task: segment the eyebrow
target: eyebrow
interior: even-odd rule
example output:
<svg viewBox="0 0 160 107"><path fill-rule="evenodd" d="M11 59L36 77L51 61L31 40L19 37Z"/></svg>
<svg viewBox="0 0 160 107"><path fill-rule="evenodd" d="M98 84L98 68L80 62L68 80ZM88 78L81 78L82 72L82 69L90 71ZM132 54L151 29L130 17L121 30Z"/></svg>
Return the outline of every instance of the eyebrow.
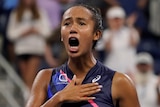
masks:
<svg viewBox="0 0 160 107"><path fill-rule="evenodd" d="M76 20L80 20L84 21L88 19L88 18L76 17ZM72 19L73 18L69 17L65 19L63 20L66 21L67 21Z"/></svg>

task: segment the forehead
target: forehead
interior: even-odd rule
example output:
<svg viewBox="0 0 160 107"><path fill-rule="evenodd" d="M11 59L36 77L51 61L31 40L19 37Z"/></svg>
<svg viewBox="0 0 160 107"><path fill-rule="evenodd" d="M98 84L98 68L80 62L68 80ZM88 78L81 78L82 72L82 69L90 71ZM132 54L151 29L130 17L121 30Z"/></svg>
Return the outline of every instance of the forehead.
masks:
<svg viewBox="0 0 160 107"><path fill-rule="evenodd" d="M66 11L63 16L63 20L66 20L64 19L75 17L87 19L91 19L93 15L92 15L91 11L86 8L82 6L76 6L72 7L67 10Z"/></svg>

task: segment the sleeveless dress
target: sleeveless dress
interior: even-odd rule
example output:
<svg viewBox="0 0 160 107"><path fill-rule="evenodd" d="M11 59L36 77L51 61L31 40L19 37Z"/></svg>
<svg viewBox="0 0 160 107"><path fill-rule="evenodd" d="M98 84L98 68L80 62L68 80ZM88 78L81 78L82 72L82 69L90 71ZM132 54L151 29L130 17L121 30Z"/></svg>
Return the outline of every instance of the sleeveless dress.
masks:
<svg viewBox="0 0 160 107"><path fill-rule="evenodd" d="M103 86L100 92L97 93L91 96L93 96L97 98L93 100L84 101L77 103L65 103L61 106L64 107L114 107L114 105L112 99L111 89L112 85L112 80L115 73L115 71L113 71L110 69L104 66L101 62L97 61L97 63L91 68L86 76L82 82L82 84L84 84L93 82L97 82L101 85ZM53 69L53 70L49 86L48 85L47 96L49 100L54 94L63 89L64 89L67 84L72 80L74 74L73 73L69 68L67 64L68 63L66 63L61 66L57 68Z"/></svg>

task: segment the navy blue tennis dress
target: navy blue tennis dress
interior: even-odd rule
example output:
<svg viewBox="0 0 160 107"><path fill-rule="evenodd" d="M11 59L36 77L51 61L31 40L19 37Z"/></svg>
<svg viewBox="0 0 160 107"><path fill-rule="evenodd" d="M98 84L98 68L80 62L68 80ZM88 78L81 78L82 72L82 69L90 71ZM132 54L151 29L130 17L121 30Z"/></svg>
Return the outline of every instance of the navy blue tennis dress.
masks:
<svg viewBox="0 0 160 107"><path fill-rule="evenodd" d="M61 106L64 107L114 107L114 104L113 104L111 92L112 80L115 73L115 71L113 71L103 65L101 62L97 61L97 62L90 70L83 81L82 84L90 83L94 82L98 82L99 84L103 86L100 92L97 93L93 95L97 99L86 101L85 101L77 103L65 103ZM69 68L67 64L67 63L57 68L56 68L53 70L50 82L47 93L48 95L48 99L50 99L56 93L61 90L70 82L73 77L74 74L73 73Z"/></svg>

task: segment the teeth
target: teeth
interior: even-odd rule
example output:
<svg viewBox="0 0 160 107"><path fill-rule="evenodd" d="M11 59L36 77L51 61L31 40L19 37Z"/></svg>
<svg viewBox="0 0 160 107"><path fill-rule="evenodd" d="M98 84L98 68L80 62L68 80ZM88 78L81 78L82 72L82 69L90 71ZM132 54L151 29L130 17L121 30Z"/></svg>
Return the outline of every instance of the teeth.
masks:
<svg viewBox="0 0 160 107"><path fill-rule="evenodd" d="M72 37L70 38L69 39L69 45L72 46L78 46L79 44L79 42L77 38L73 37Z"/></svg>

